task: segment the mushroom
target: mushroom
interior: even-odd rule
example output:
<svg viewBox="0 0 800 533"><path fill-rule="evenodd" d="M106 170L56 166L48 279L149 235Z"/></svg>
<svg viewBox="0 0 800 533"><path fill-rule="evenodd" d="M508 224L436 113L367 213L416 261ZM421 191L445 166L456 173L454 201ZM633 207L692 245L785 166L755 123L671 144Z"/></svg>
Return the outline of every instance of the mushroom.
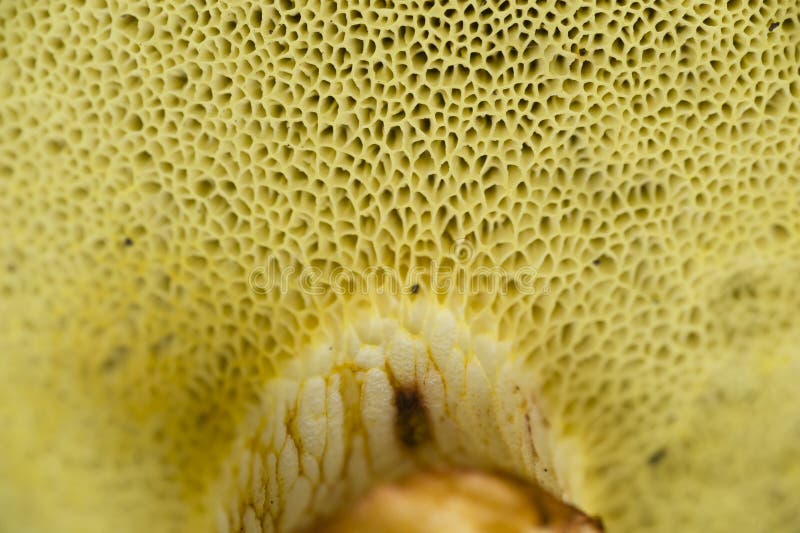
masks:
<svg viewBox="0 0 800 533"><path fill-rule="evenodd" d="M0 4L0 531L288 532L318 526L376 486L440 468L468 468L518 479L601 521L608 532L791 532L800 530L800 326L800 93L798 12L796 2L658 3L506 1L251 2L58 0Z"/></svg>

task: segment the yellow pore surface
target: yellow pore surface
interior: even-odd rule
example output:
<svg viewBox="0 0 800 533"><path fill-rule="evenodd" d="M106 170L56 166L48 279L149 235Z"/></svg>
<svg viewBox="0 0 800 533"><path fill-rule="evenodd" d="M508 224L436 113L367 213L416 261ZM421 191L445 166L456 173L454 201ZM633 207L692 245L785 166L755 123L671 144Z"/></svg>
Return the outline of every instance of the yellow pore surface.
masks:
<svg viewBox="0 0 800 533"><path fill-rule="evenodd" d="M796 1L721 2L409 1L246 2L61 0L50 2L0 0L0 530L4 532L273 531L308 526L361 494L370 485L439 462L502 471L538 483L604 521L609 532L793 532L800 529L800 324L800 23ZM398 282L393 291L363 284L371 267L386 267ZM469 282L441 288L439 270ZM284 286L266 287L272 272L288 273ZM487 270L508 281L504 289L484 276Z"/></svg>

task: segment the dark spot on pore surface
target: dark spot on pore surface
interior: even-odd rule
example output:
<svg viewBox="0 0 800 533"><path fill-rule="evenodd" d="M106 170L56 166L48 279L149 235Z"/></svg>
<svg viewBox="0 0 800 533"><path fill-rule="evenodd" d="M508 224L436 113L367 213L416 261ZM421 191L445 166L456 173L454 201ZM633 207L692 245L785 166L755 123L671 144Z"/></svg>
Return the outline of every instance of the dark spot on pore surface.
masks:
<svg viewBox="0 0 800 533"><path fill-rule="evenodd" d="M411 288L411 293L413 294L417 294L419 290L419 284L414 284Z"/></svg>
<svg viewBox="0 0 800 533"><path fill-rule="evenodd" d="M648 459L648 465L655 466L661 462L665 458L667 451L665 448L660 448L652 454L650 456Z"/></svg>
<svg viewBox="0 0 800 533"><path fill-rule="evenodd" d="M427 411L423 401L417 389L395 388L396 432L401 443L408 448L413 448L430 439L430 426Z"/></svg>
<svg viewBox="0 0 800 533"><path fill-rule="evenodd" d="M207 425L211 418L211 413L207 412L203 412L198 414L195 418L195 423L197 427L201 428Z"/></svg>
<svg viewBox="0 0 800 533"><path fill-rule="evenodd" d="M770 24L768 28L770 32L774 31L776 29L780 26L780 23L778 22L774 22Z"/></svg>
<svg viewBox="0 0 800 533"><path fill-rule="evenodd" d="M125 238L123 241L123 245L127 247L129 247L133 245L133 240L129 237L125 237Z"/></svg>
<svg viewBox="0 0 800 533"><path fill-rule="evenodd" d="M167 334L162 337L157 341L150 346L150 351L155 355L160 355L167 351L172 343L174 339L174 334Z"/></svg>
<svg viewBox="0 0 800 533"><path fill-rule="evenodd" d="M130 353L130 349L126 346L117 346L110 351L101 366L101 370L104 372L109 372L113 370L126 360Z"/></svg>

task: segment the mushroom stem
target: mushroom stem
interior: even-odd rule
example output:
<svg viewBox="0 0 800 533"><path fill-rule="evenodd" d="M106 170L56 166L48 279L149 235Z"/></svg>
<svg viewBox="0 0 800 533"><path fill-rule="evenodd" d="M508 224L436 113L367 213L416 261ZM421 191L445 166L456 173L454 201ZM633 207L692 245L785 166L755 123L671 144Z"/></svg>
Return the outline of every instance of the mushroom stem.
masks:
<svg viewBox="0 0 800 533"><path fill-rule="evenodd" d="M330 342L320 343L299 359L310 363L288 369L266 385L261 402L244 424L219 484L209 496L211 505L226 505L217 511L219 531L237 531L246 523L258 523L263 531L291 531L305 528L361 497L374 485L394 481L424 468L465 467L503 473L544 487L561 499L570 496L550 453L549 437L541 406L534 404L536 381L524 362L510 354L511 346L460 322L456 314L438 303L419 301L400 302L364 316L345 314L353 322L337 324Z"/></svg>

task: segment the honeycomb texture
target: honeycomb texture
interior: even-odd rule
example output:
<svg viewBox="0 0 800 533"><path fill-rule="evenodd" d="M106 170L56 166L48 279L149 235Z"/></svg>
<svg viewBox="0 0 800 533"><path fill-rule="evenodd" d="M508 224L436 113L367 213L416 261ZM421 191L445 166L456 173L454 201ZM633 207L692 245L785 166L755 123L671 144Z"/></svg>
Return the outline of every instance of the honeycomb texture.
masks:
<svg viewBox="0 0 800 533"><path fill-rule="evenodd" d="M430 462L467 463L537 481L603 521L610 532L792 532L800 529L800 323L800 9L795 1L400 1L261 2L58 0L48 3L4 0L0 2L0 416L0 531L271 531L308 525L381 480L396 477ZM295 275L280 290L260 291L266 265L282 273L308 271L324 281L345 270L358 285L370 266L396 271L403 291L337 291L329 282L316 291ZM530 283L501 290L480 283L487 268L513 275L536 271ZM436 290L435 268L458 272L479 290Z"/></svg>

